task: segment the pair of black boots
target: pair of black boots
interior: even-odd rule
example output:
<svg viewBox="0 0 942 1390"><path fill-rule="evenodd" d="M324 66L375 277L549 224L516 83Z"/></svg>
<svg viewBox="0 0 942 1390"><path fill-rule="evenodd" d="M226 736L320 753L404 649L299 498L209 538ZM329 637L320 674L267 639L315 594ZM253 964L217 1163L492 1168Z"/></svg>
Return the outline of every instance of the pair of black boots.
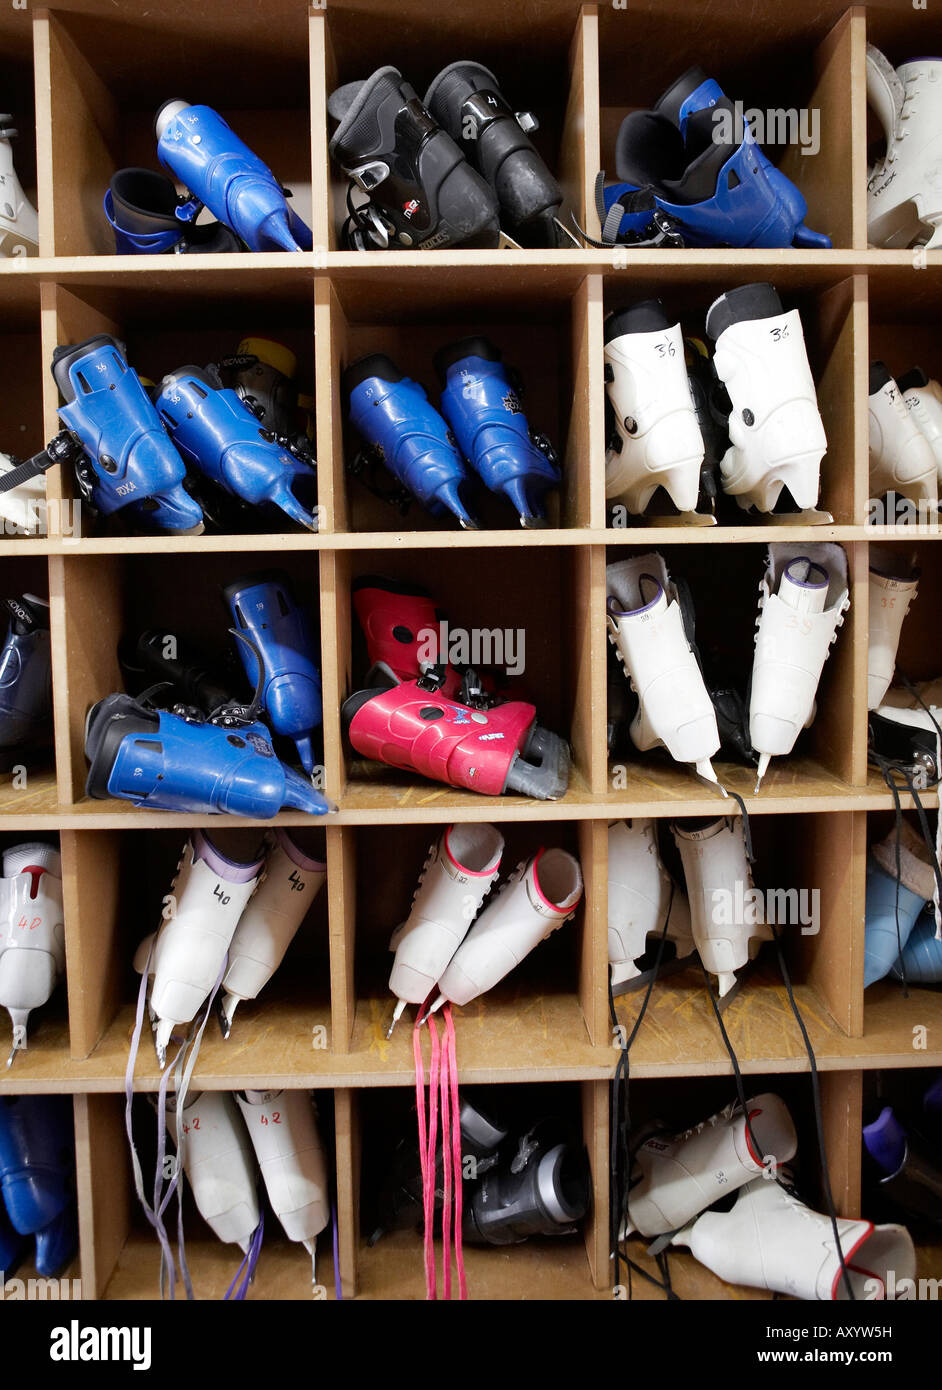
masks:
<svg viewBox="0 0 942 1390"><path fill-rule="evenodd" d="M553 247L574 244L557 220L563 192L528 136L539 125L531 112L514 113L493 73L477 62L461 61L449 65L432 81L423 102L397 69L387 65L366 78L335 89L328 102L328 114L338 122L328 152L352 182L347 196L348 216L342 236L347 249L382 249L495 248L503 235L526 247ZM353 185L366 195L366 202L353 200Z"/></svg>

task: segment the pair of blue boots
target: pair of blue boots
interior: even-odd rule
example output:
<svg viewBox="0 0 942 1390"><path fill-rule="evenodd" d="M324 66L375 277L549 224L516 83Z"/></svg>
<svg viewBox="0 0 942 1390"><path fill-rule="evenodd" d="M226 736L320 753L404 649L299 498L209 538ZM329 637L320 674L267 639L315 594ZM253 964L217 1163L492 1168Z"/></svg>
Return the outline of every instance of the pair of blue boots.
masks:
<svg viewBox="0 0 942 1390"><path fill-rule="evenodd" d="M158 709L147 697L158 692L151 679L139 699L123 693L109 695L90 710L86 724L85 750L90 766L85 792L96 799L117 797L148 808L197 813L222 813L270 820L283 806L319 816L334 808L314 785L314 735L322 720L322 693L314 634L307 614L296 602L287 576L275 573L250 576L227 586L223 591L242 664L255 693L249 706L230 699L216 708L195 708L186 702L201 691L213 690L200 671L187 671L176 658L166 657L166 633L144 634L134 647L142 671L170 690L173 709ZM271 735L293 740L307 779L276 756Z"/></svg>
<svg viewBox="0 0 942 1390"><path fill-rule="evenodd" d="M35 1243L35 1268L40 1277L51 1278L59 1274L75 1255L77 1244L74 1175L74 1138L71 1100L65 1096L0 1096L0 1282L15 1269L26 1254L31 1238Z"/></svg>
<svg viewBox="0 0 942 1390"><path fill-rule="evenodd" d="M503 495L515 509L523 528L545 525L544 495L559 484L560 472L553 449L546 437L531 430L521 407L519 394L496 346L486 338L475 335L441 349L434 358L441 385L440 411L433 407L422 385L402 374L388 356L374 353L352 364L344 373L343 388L351 422L366 445L353 467L356 473L371 461L379 461L433 517L454 516L464 530L480 527L471 503L472 470L490 491Z"/></svg>
<svg viewBox="0 0 942 1390"><path fill-rule="evenodd" d="M642 191L654 198L659 216L683 244L690 247L831 248L831 238L806 227L807 204L797 187L768 160L743 117L741 103L730 102L717 82L693 66L665 91L651 110L633 110L623 121L616 140L616 171L620 182L598 190L604 245L650 244L651 211L633 196Z"/></svg>
<svg viewBox="0 0 942 1390"><path fill-rule="evenodd" d="M313 242L312 232L289 205L285 191L268 166L234 133L229 125L210 107L175 100L164 103L156 115L157 154L164 167L187 189L189 195L179 199L171 177L145 169L131 168L117 171L104 198L104 213L113 230L118 254L159 254L174 252L213 254L242 250L243 243L250 251L311 251ZM197 220L204 206L218 221L198 224Z"/></svg>
<svg viewBox="0 0 942 1390"><path fill-rule="evenodd" d="M187 467L245 505L282 513L307 530L316 531L316 474L312 462L295 440L269 430L240 395L198 367L188 366L165 377L152 400L136 372L128 365L123 344L103 333L75 346L57 347L51 369L63 401L58 415L84 451L74 468L82 494L96 511L106 517L118 512L137 529L174 534L198 534L205 528L203 507L187 486Z"/></svg>
<svg viewBox="0 0 942 1390"><path fill-rule="evenodd" d="M936 923L932 900L936 886L936 876L928 846L907 821L901 821L898 847L895 831L873 847L867 864L864 987L888 976L917 985L942 983L942 942L936 938ZM899 855L899 875L897 871L897 851Z"/></svg>

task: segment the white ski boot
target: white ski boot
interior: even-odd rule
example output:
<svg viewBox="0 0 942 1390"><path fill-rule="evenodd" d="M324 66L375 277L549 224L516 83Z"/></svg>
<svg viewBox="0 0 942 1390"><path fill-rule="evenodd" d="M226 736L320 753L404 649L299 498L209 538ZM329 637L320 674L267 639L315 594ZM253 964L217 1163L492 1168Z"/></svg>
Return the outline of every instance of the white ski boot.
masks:
<svg viewBox="0 0 942 1390"><path fill-rule="evenodd" d="M724 999L737 984L736 970L746 965L762 943L773 938L770 926L756 917L765 915L756 912L751 872L746 854L741 821L721 817L715 821L674 823L671 828L682 860L690 909L693 939L705 969L717 976L720 1000Z"/></svg>
<svg viewBox="0 0 942 1390"><path fill-rule="evenodd" d="M407 1003L421 1005L439 980L467 933L498 876L504 842L502 834L490 824L461 824L448 826L438 841L431 846L415 892L409 917L393 934L389 948L396 952L388 986L398 1000L387 1036L391 1034Z"/></svg>
<svg viewBox="0 0 942 1390"><path fill-rule="evenodd" d="M12 1049L6 1065L11 1065L17 1051L27 1049L27 1024L30 1011L48 1001L65 969L65 948L60 853L52 845L41 843L26 843L6 850L3 855L0 889L0 1006L7 1009L13 1024Z"/></svg>
<svg viewBox="0 0 942 1390"><path fill-rule="evenodd" d="M770 544L766 572L761 582L750 696L750 740L759 757L756 794L772 757L790 754L800 731L812 723L816 712L815 698L823 667L849 604L847 557L842 547L833 543Z"/></svg>
<svg viewBox="0 0 942 1390"><path fill-rule="evenodd" d="M436 1009L447 1001L464 1006L497 984L543 940L572 917L582 897L583 881L579 863L571 854L559 848L541 849L529 862L521 863L477 919L448 965L440 980L440 994L432 1007Z"/></svg>
<svg viewBox="0 0 942 1390"><path fill-rule="evenodd" d="M243 1251L247 1251L260 1217L257 1190L257 1166L254 1151L234 1097L229 1092L213 1091L190 1095L184 1105L182 1163L199 1212L221 1242L237 1244ZM177 1129L171 1125L168 1132L174 1137ZM168 1097L168 1112L173 1098Z"/></svg>
<svg viewBox="0 0 942 1390"><path fill-rule="evenodd" d="M763 1175L741 1187L729 1211L706 1211L673 1238L671 1244L689 1246L696 1259L720 1278L732 1284L768 1290L808 1301L848 1300L848 1296L829 1216L812 1210L781 1183ZM840 1244L854 1296L858 1299L884 1298L889 1271L894 1270L896 1279L915 1278L915 1252L911 1237L902 1225L875 1226L867 1220L837 1219Z"/></svg>
<svg viewBox="0 0 942 1390"><path fill-rule="evenodd" d="M326 864L305 854L284 830L277 829L273 833L262 881L240 917L229 947L229 960L222 987L224 994L220 1010L220 1022L224 1037L228 1038L236 1006L243 1000L255 999L280 965L290 944L326 878Z"/></svg>
<svg viewBox="0 0 942 1390"><path fill-rule="evenodd" d="M932 450L940 483L942 486L942 387L938 381L931 379L920 367L914 367L898 379L897 384L903 397L904 403Z"/></svg>
<svg viewBox="0 0 942 1390"><path fill-rule="evenodd" d="M658 487L663 487L680 513L695 512L705 449L687 377L684 343L680 323L671 323L659 300L649 300L608 316L604 328L606 389L615 420L619 447L606 453L606 498L623 503L632 514L643 515Z"/></svg>
<svg viewBox="0 0 942 1390"><path fill-rule="evenodd" d="M815 510L819 496L820 463L827 446L798 310L783 312L777 291L769 284L751 284L726 292L711 305L706 318L706 332L715 342L714 370L726 387L732 407L728 422L730 446L720 463L721 486L742 508L770 514L774 509L785 486L799 510Z"/></svg>
<svg viewBox="0 0 942 1390"><path fill-rule="evenodd" d="M871 245L884 248L906 248L921 244L932 250L942 245L942 59L923 57L903 64L895 70L879 49L867 44L867 90L869 103L878 117L886 135L887 152L868 173L868 238Z"/></svg>
<svg viewBox="0 0 942 1390"><path fill-rule="evenodd" d="M43 536L47 535L47 512L45 474L34 477L0 494L0 519L9 523L16 531ZM22 462L0 451L0 478Z"/></svg>
<svg viewBox="0 0 942 1390"><path fill-rule="evenodd" d="M647 1238L676 1232L720 1198L736 1190L773 1165L779 1166L793 1157L798 1143L789 1111L779 1096L767 1093L748 1100L749 1129L739 1103L732 1104L694 1128L673 1138L657 1136L644 1143L635 1155L633 1182L628 1195L628 1218L624 1233L637 1230Z"/></svg>
<svg viewBox="0 0 942 1390"><path fill-rule="evenodd" d="M0 113L0 257L34 256L38 254L38 217L35 209L24 193L14 167L11 141L19 135L13 124L13 116Z"/></svg>
<svg viewBox="0 0 942 1390"><path fill-rule="evenodd" d="M891 567L899 569L901 564L891 552L883 553L878 547L870 546L869 595L868 686L868 711L881 705L893 678L902 627L910 606L918 591L918 574L911 572L911 578L894 577L888 572Z"/></svg>
<svg viewBox="0 0 942 1390"><path fill-rule="evenodd" d="M691 929L689 904L683 891L673 883L660 858L654 821L649 818L637 818L631 821L620 821L610 825L608 836L608 948L613 995L623 993L645 981L635 962L647 949L649 936L660 937L667 921L666 938L674 943L678 963L695 951Z"/></svg>
<svg viewBox="0 0 942 1390"><path fill-rule="evenodd" d="M938 502L938 469L931 445L919 426L916 415L907 408L899 386L882 362L874 360L869 368L869 481L871 501L890 494L924 504L933 512Z"/></svg>
<svg viewBox="0 0 942 1390"><path fill-rule="evenodd" d="M186 844L158 932L142 941L134 957L134 968L141 974L149 967L151 978L149 1007L156 1024L155 1047L161 1068L165 1065L167 1047L175 1026L190 1023L212 991L223 967L232 938L243 910L256 888L264 861L239 862L224 855L202 830L195 830Z"/></svg>
<svg viewBox="0 0 942 1390"><path fill-rule="evenodd" d="M309 1091L290 1090L261 1092L250 1090L236 1097L256 1154L271 1204L289 1239L302 1244L315 1261L317 1235L326 1227L330 1219L326 1158L317 1127L314 1103Z"/></svg>
<svg viewBox="0 0 942 1390"><path fill-rule="evenodd" d="M630 727L631 740L641 752L662 745L677 762L692 764L702 778L720 786L710 760L721 748L716 717L698 662L687 637L678 597L661 554L654 552L609 565L606 570L609 638L639 699L639 709Z"/></svg>

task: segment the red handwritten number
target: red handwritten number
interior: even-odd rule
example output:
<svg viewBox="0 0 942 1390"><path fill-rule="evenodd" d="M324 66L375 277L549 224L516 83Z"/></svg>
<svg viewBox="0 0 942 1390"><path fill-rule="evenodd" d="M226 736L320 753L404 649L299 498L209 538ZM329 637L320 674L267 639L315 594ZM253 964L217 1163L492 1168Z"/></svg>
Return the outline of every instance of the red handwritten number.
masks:
<svg viewBox="0 0 942 1390"><path fill-rule="evenodd" d="M30 922L25 916L17 923L18 929L22 930L27 929L31 931L36 929L41 923L41 917L36 917Z"/></svg>
<svg viewBox="0 0 942 1390"><path fill-rule="evenodd" d="M197 1130L200 1128L200 1122L198 1117L193 1118L193 1128Z"/></svg>
<svg viewBox="0 0 942 1390"><path fill-rule="evenodd" d="M275 1111L277 1112L273 1112L272 1119L274 1124L280 1124L281 1120L280 1112Z"/></svg>

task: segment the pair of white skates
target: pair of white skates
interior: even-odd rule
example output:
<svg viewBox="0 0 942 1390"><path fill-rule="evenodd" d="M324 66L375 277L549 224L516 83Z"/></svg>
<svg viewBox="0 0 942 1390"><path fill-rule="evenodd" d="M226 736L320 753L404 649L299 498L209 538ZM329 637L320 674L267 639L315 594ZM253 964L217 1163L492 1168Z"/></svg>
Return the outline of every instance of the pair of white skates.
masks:
<svg viewBox="0 0 942 1390"><path fill-rule="evenodd" d="M8 1010L13 1026L12 1049L6 1065L11 1065L17 1051L27 1049L27 1022L31 1010L45 1004L51 996L65 969L65 946L60 853L52 844L26 843L4 850L0 883L0 1006Z"/></svg>
<svg viewBox="0 0 942 1390"><path fill-rule="evenodd" d="M437 985L439 992L429 1012L448 1002L463 1006L495 986L546 937L574 915L582 896L583 882L579 861L561 848L540 849L533 857L518 864L485 908L484 901L498 879L504 844L502 833L491 824L457 824L449 826L429 850L407 920L394 932L389 945L396 955L388 984L397 1001L389 1035L408 1004L423 1005Z"/></svg>
<svg viewBox="0 0 942 1390"><path fill-rule="evenodd" d="M820 464L827 446L798 310L784 311L773 285L752 283L726 292L713 303L706 316L706 332L715 342L713 368L729 399L722 409L729 445L719 462L720 485L745 511L772 513L786 488L804 521L831 521L830 515L816 511L820 487ZM659 488L664 490L685 523L710 524L715 518L696 512L706 449L703 429L712 439L715 390L688 374L683 333L679 322L672 322L660 300L649 300L613 314L606 320L604 353L607 392L615 428L614 441L606 456L606 497L636 515L644 515ZM692 353L706 353L695 339L690 343Z"/></svg>
<svg viewBox="0 0 942 1390"><path fill-rule="evenodd" d="M247 1255L260 1221L258 1175L260 1171L272 1207L290 1241L302 1244L315 1261L317 1237L330 1221L327 1163L316 1120L316 1107L307 1091L247 1091L243 1093L205 1092L187 1096L176 1129L179 1156L199 1212L221 1242L237 1244Z"/></svg>
<svg viewBox="0 0 942 1390"><path fill-rule="evenodd" d="M787 1164L797 1151L797 1135L787 1107L778 1096L766 1093L747 1100L748 1120L736 1102L697 1126L676 1136L660 1133L648 1139L635 1154L623 1236L635 1230L656 1241L655 1248L684 1245L713 1273L730 1283L764 1289L807 1300L839 1300L849 1298L829 1216L807 1207L787 1183ZM915 1275L915 1253L910 1234L900 1225L875 1226L867 1220L838 1219L837 1225L844 1262L855 1299L883 1298L891 1269L898 1280ZM735 1202L726 1210L707 1209L735 1192Z"/></svg>
<svg viewBox="0 0 942 1390"><path fill-rule="evenodd" d="M220 984L223 994L219 1018L224 1037L228 1037L237 1003L256 998L278 966L326 877L326 864L307 855L284 830L278 829L267 835L263 856L245 862L229 857L217 846L224 836L195 830L186 843L172 889L164 902L163 919L157 932L142 941L134 958L135 969L149 976L149 1008L161 1068L174 1028L190 1024Z"/></svg>
<svg viewBox="0 0 942 1390"><path fill-rule="evenodd" d="M772 757L790 754L800 732L814 720L815 698L824 664L849 603L847 557L841 546L831 543L771 544L760 590L749 707L749 734L758 759L757 791ZM720 787L711 761L721 746L716 714L696 655L686 634L680 602L661 554L653 552L607 566L607 612L609 636L640 703L629 733L640 752L663 746L675 761L690 765L701 778Z"/></svg>
<svg viewBox="0 0 942 1390"><path fill-rule="evenodd" d="M870 497L874 501L888 494L908 500L924 510L928 521L937 519L937 507L942 487L942 386L917 366L896 381L882 361L874 361L870 368L868 407L869 419L869 465ZM889 525L896 519L895 513L884 518Z"/></svg>
<svg viewBox="0 0 942 1390"><path fill-rule="evenodd" d="M608 943L612 993L618 995L645 983L651 972L641 973L636 962L648 950L649 939L663 936L674 945L677 965L698 953L706 970L717 977L720 1000L727 1000L737 983L736 971L747 964L764 942L773 939L772 929L751 908L752 879L740 821L723 817L708 822L672 823L671 830L682 860L687 894L674 884L660 857L654 820L646 818L617 822L608 827Z"/></svg>

